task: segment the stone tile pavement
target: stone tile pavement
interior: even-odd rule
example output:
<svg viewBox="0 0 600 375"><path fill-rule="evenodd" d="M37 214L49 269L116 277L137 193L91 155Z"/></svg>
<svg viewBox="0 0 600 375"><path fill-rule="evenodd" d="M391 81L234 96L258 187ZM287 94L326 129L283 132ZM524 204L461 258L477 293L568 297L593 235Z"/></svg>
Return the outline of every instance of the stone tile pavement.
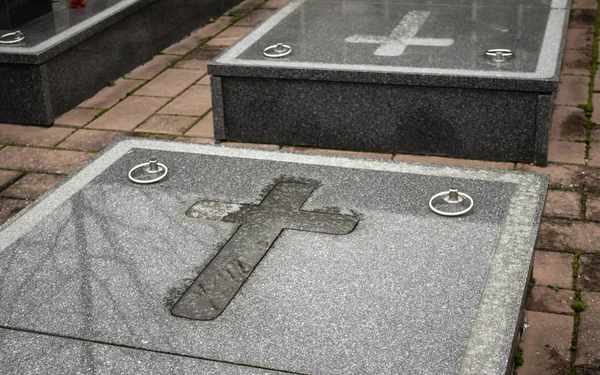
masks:
<svg viewBox="0 0 600 375"><path fill-rule="evenodd" d="M544 172L551 175L551 183L534 260L533 278L526 306L526 328L521 341L523 364L516 369L517 375L600 375L600 76L597 72L598 60L598 0L574 0L562 73L551 128L548 167L424 156L365 153L297 147L282 147L290 150L472 166ZM206 62L271 14L288 0L246 0L222 16L165 50L148 63L137 68L56 120L52 128L43 128L0 123L0 225L18 212L103 148L121 136L140 136L206 143L213 143L211 102ZM280 149L280 145L251 145L257 147Z"/></svg>

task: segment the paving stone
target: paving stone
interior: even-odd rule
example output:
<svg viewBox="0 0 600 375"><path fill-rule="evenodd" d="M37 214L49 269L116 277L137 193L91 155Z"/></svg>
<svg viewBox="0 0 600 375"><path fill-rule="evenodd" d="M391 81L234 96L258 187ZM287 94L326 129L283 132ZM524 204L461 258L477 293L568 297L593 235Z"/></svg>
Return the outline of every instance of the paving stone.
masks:
<svg viewBox="0 0 600 375"><path fill-rule="evenodd" d="M31 126L4 124L0 124L0 142L9 144L31 146L52 147L70 135L75 130L71 128L53 127L47 127Z"/></svg>
<svg viewBox="0 0 600 375"><path fill-rule="evenodd" d="M573 328L573 317L564 315L552 314L540 312L526 311L526 321L529 326L523 336L521 346L523 350L523 356L524 362L523 366L517 368L516 375L566 375L570 370L570 355L571 339Z"/></svg>
<svg viewBox="0 0 600 375"><path fill-rule="evenodd" d="M80 104L79 107L84 107L106 109L110 108L116 104L122 99L126 97L128 93L132 91L144 83L145 82L139 80L125 79L122 78L117 80L113 86L106 87L97 93L96 95Z"/></svg>
<svg viewBox="0 0 600 375"><path fill-rule="evenodd" d="M147 97L130 96L85 127L87 128L112 130L131 131L148 118L169 101L169 98Z"/></svg>
<svg viewBox="0 0 600 375"><path fill-rule="evenodd" d="M205 71L207 70L207 63L214 58L220 54L226 47L218 46L204 45L189 54L183 59L177 63L174 67L182 69L193 69Z"/></svg>
<svg viewBox="0 0 600 375"><path fill-rule="evenodd" d="M580 108L568 106L555 106L553 111L550 132L550 139L553 140L567 141L584 140L586 137L586 119L584 110Z"/></svg>
<svg viewBox="0 0 600 375"><path fill-rule="evenodd" d="M174 69L168 69L162 73L139 90L135 92L135 95L153 96L162 97L174 97L182 93L187 88L192 85L206 73L194 70Z"/></svg>
<svg viewBox="0 0 600 375"><path fill-rule="evenodd" d="M7 189L1 193L2 196L10 198L15 198L29 200L35 200L45 192L53 187L65 177L61 175L30 173L21 178Z"/></svg>
<svg viewBox="0 0 600 375"><path fill-rule="evenodd" d="M577 368L575 372L576 375L600 375L600 370L595 370L583 368Z"/></svg>
<svg viewBox="0 0 600 375"><path fill-rule="evenodd" d="M597 9L597 5L598 5L596 0L573 0L571 7L573 9Z"/></svg>
<svg viewBox="0 0 600 375"><path fill-rule="evenodd" d="M587 198L586 207L586 219L589 220L596 221L600 221L600 196L596 195L588 194Z"/></svg>
<svg viewBox="0 0 600 375"><path fill-rule="evenodd" d="M575 292L570 290L560 290L556 291L547 286L534 286L532 289L527 302L527 310L541 312L553 313L560 314L575 315L575 311L571 307L571 305L575 299Z"/></svg>
<svg viewBox="0 0 600 375"><path fill-rule="evenodd" d="M198 137L213 139L214 137L213 119L213 115L212 111L211 111L189 130L185 134L185 136Z"/></svg>
<svg viewBox="0 0 600 375"><path fill-rule="evenodd" d="M600 141L600 126L596 125L591 127L590 138L592 141Z"/></svg>
<svg viewBox="0 0 600 375"><path fill-rule="evenodd" d="M236 23L236 26L254 27L271 16L276 10L270 9L258 9L246 15L246 16Z"/></svg>
<svg viewBox="0 0 600 375"><path fill-rule="evenodd" d="M0 191L4 189L9 185L15 181L20 177L21 177L22 173L16 171L0 170Z"/></svg>
<svg viewBox="0 0 600 375"><path fill-rule="evenodd" d="M53 124L57 125L70 126L81 127L92 121L101 110L97 109L79 108L75 108L64 114L55 120Z"/></svg>
<svg viewBox="0 0 600 375"><path fill-rule="evenodd" d="M145 64L138 67L129 73L125 75L126 78L148 80L153 78L169 65L179 58L175 56L165 55L157 55L151 60Z"/></svg>
<svg viewBox="0 0 600 375"><path fill-rule="evenodd" d="M585 143L578 142L558 141L550 141L548 149L548 158L549 162L563 163L578 164L585 165L585 153L586 147Z"/></svg>
<svg viewBox="0 0 600 375"><path fill-rule="evenodd" d="M197 143L210 144L214 144L216 140L209 138L195 137L191 137L184 136L180 137L175 138L177 141L188 142Z"/></svg>
<svg viewBox="0 0 600 375"><path fill-rule="evenodd" d="M265 0L245 0L227 12L225 13L228 15L235 15L237 16L242 15L252 10L263 2Z"/></svg>
<svg viewBox="0 0 600 375"><path fill-rule="evenodd" d="M392 159L393 154L389 154L366 152L361 152L342 150L327 149L323 149L307 147L300 147L284 146L281 150L288 151L293 151L306 152L328 154L333 155L337 155L358 157L373 158Z"/></svg>
<svg viewBox="0 0 600 375"><path fill-rule="evenodd" d="M267 144L244 143L240 142L222 142L221 144L229 146L244 147L251 148L268 149L272 149L277 150L281 147L277 145Z"/></svg>
<svg viewBox="0 0 600 375"><path fill-rule="evenodd" d="M5 222L20 211L28 205L28 201L18 199L0 198L0 225L4 224Z"/></svg>
<svg viewBox="0 0 600 375"><path fill-rule="evenodd" d="M543 215L548 216L575 219L579 219L581 216L581 195L575 192L571 192L554 190L549 190L547 196Z"/></svg>
<svg viewBox="0 0 600 375"><path fill-rule="evenodd" d="M163 50L162 53L170 55L177 55L182 56L188 53L192 50L196 48L208 38L200 34L191 34L187 36L187 37Z"/></svg>
<svg viewBox="0 0 600 375"><path fill-rule="evenodd" d="M593 29L569 28L567 32L566 40L565 45L565 49L570 50L591 50L593 41Z"/></svg>
<svg viewBox="0 0 600 375"><path fill-rule="evenodd" d="M518 164L517 169L524 171L546 173L550 175L550 188L557 189L583 190L593 192L600 192L600 168L595 168L572 165L567 165L551 164L547 167L540 167L524 164Z"/></svg>
<svg viewBox="0 0 600 375"><path fill-rule="evenodd" d="M590 76L591 72L592 57L591 50L565 50L562 67L561 74L574 75L579 75Z"/></svg>
<svg viewBox="0 0 600 375"><path fill-rule="evenodd" d="M225 28L232 24L238 17L221 16L214 21L195 31L191 33L197 36L202 39L206 39L215 35Z"/></svg>
<svg viewBox="0 0 600 375"><path fill-rule="evenodd" d="M194 117L161 115L154 115L136 129L135 132L142 132L157 133L179 135L181 135L198 119Z"/></svg>
<svg viewBox="0 0 600 375"><path fill-rule="evenodd" d="M586 309L580 313L579 329L578 333L577 350L575 358L575 364L600 367L600 293L588 292L581 292L581 299Z"/></svg>
<svg viewBox="0 0 600 375"><path fill-rule="evenodd" d="M589 161L588 161L590 166L595 167L600 167L600 141L591 141L590 144Z"/></svg>
<svg viewBox="0 0 600 375"><path fill-rule="evenodd" d="M253 29L250 27L244 27L232 26L221 33L214 38L207 42L207 45L216 46L229 46L231 45L247 33Z"/></svg>
<svg viewBox="0 0 600 375"><path fill-rule="evenodd" d="M279 8L288 3L289 0L269 0L264 4L261 6L264 8L270 8L275 9Z"/></svg>
<svg viewBox="0 0 600 375"><path fill-rule="evenodd" d="M488 168L507 169L511 170L515 168L515 163L494 162L477 160L448 158L433 156L426 156L402 154L396 154L393 159L401 161L414 162L441 164L446 164L460 166L464 166L484 168Z"/></svg>
<svg viewBox="0 0 600 375"><path fill-rule="evenodd" d="M592 112L591 120L596 123L600 123L600 93L594 93L592 98L594 109L593 114Z"/></svg>
<svg viewBox="0 0 600 375"><path fill-rule="evenodd" d="M206 75L195 84L197 85L205 85L210 86L210 80L211 76L207 74L208 75Z"/></svg>
<svg viewBox="0 0 600 375"><path fill-rule="evenodd" d="M71 150L86 151L99 151L116 139L126 134L122 132L109 131L85 129L80 129L67 138L67 139L59 144L57 147Z"/></svg>
<svg viewBox="0 0 600 375"><path fill-rule="evenodd" d="M595 292L600 292L600 256L592 255L580 255L578 264L579 264L577 280L577 289Z"/></svg>
<svg viewBox="0 0 600 375"><path fill-rule="evenodd" d="M533 277L535 280L535 285L540 286L556 285L564 289L572 289L573 273L572 265L573 261L573 255L565 253L551 252L536 250L534 254L533 271Z"/></svg>
<svg viewBox="0 0 600 375"><path fill-rule="evenodd" d="M39 172L57 174L69 174L91 157L91 153L75 151L56 150L36 148L28 148L8 146L0 151L0 168L4 169L23 170L27 170L35 172Z"/></svg>
<svg viewBox="0 0 600 375"><path fill-rule="evenodd" d="M541 226L537 246L543 249L563 251L564 250L569 250L596 253L600 253L600 223L573 221L554 219L543 219Z"/></svg>
<svg viewBox="0 0 600 375"><path fill-rule="evenodd" d="M579 28L592 29L592 33L596 23L596 9L572 9L569 25L568 28Z"/></svg>
<svg viewBox="0 0 600 375"><path fill-rule="evenodd" d="M176 98L159 111L160 114L170 114L192 116L200 116L207 112L212 107L210 86L193 85L182 94Z"/></svg>
<svg viewBox="0 0 600 375"><path fill-rule="evenodd" d="M588 100L589 82L589 77L581 76L569 76L561 76L558 91L555 98L554 104L559 105L565 105L576 106L582 104L587 104Z"/></svg>

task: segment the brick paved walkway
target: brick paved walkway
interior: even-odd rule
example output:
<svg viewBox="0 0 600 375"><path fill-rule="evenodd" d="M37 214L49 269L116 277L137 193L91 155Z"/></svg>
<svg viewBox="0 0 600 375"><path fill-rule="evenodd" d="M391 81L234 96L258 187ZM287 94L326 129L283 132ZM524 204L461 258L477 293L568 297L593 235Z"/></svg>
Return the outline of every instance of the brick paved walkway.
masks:
<svg viewBox="0 0 600 375"><path fill-rule="evenodd" d="M361 153L293 147L282 147L286 150L354 155L402 160L545 172L551 174L551 184L535 256L532 287L527 302L527 327L522 343L524 364L516 370L518 375L600 375L600 124L600 74L596 74L598 54L597 0L574 0L562 73L552 122L549 152L550 166L543 168L527 165L405 155ZM215 21L168 48L148 63L132 71L57 120L52 128L27 127L18 125L0 124L0 225L96 153L121 135L129 135L207 143L213 142L212 116L207 62L284 4L288 0L246 0ZM253 145L277 149L278 145Z"/></svg>

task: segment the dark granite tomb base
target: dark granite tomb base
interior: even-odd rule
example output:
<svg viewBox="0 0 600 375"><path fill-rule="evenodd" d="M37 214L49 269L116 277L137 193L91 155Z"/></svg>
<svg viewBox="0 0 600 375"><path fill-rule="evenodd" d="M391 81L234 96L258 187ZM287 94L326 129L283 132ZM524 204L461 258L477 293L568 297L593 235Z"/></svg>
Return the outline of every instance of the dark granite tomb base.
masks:
<svg viewBox="0 0 600 375"><path fill-rule="evenodd" d="M102 0L89 1L86 8L73 10L68 8L68 0L54 4L54 11L25 25L21 28L27 39L18 45L0 47L0 86L2 90L0 97L0 122L39 125L51 125L54 119L93 95L111 81L120 77L134 68L148 61L155 55L193 30L200 27L236 4L239 0Z"/></svg>
<svg viewBox="0 0 600 375"><path fill-rule="evenodd" d="M0 0L0 29L12 29L52 11L52 0Z"/></svg>

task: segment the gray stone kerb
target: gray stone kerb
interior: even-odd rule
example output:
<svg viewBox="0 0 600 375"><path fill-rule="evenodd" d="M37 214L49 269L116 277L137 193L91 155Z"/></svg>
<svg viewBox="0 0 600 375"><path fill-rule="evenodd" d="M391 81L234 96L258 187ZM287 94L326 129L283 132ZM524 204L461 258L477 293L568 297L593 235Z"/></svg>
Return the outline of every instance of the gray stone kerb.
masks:
<svg viewBox="0 0 600 375"><path fill-rule="evenodd" d="M42 220L114 163L133 149L148 149L246 159L255 159L309 165L391 172L509 183L514 184L514 190L490 266L488 275L459 371L460 375L505 374L512 361L511 350L516 327L519 321L523 292L526 287L538 226L548 182L548 175L510 171L377 160L231 147L124 138L97 155L64 181L10 220L0 228L0 254Z"/></svg>

